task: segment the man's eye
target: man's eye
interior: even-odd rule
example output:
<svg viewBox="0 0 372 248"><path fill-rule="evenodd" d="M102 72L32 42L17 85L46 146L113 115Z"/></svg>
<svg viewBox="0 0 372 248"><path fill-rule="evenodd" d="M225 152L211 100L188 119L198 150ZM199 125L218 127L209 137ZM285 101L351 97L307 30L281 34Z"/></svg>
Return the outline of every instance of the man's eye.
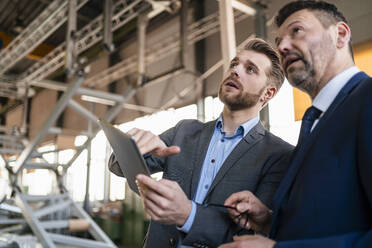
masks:
<svg viewBox="0 0 372 248"><path fill-rule="evenodd" d="M232 68L238 65L238 63L236 62L232 62L230 65L231 69Z"/></svg>
<svg viewBox="0 0 372 248"><path fill-rule="evenodd" d="M292 31L294 35L295 34L296 34L300 32L302 30L300 28L296 27L292 29L294 30Z"/></svg>
<svg viewBox="0 0 372 248"><path fill-rule="evenodd" d="M247 70L249 73L255 73L255 69L253 67L249 66L248 65Z"/></svg>

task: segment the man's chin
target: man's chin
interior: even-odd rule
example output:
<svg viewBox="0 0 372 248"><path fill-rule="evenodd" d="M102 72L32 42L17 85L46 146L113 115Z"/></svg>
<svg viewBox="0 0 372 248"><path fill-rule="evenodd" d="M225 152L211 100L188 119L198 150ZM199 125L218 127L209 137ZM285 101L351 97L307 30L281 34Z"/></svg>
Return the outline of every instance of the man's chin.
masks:
<svg viewBox="0 0 372 248"><path fill-rule="evenodd" d="M245 109L245 107L241 105L237 104L229 103L230 104L225 104L226 107L231 111L238 111L244 109Z"/></svg>
<svg viewBox="0 0 372 248"><path fill-rule="evenodd" d="M230 111L235 111L247 109L252 107L256 104L253 102L247 102L237 101L236 99L232 100L228 99L224 99L224 101L222 101L225 105Z"/></svg>
<svg viewBox="0 0 372 248"><path fill-rule="evenodd" d="M299 72L293 72L286 75L286 77L291 85L296 88L301 86L308 77L307 73L303 72L305 71L301 71Z"/></svg>

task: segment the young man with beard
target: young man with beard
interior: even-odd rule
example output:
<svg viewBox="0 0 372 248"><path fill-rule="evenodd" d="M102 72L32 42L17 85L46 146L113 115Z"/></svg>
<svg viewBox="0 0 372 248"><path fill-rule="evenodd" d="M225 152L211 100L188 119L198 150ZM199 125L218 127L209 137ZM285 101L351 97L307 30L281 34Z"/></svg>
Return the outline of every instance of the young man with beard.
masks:
<svg viewBox="0 0 372 248"><path fill-rule="evenodd" d="M284 159L293 147L265 130L259 121L258 112L278 91L284 80L284 74L280 66L279 57L273 48L261 39L252 39L245 47L231 62L230 68L219 87L219 96L224 105L223 112L217 120L205 124L195 120L183 120L174 127L159 136L147 131L136 129L130 131L146 161L151 172L164 171L163 179L157 182L144 175L137 176L146 211L151 217L151 221L145 247L215 247L224 242L231 241L234 233L240 228L230 220L226 210L213 204L222 204L230 194L245 189L252 190L264 203L269 204L286 168L278 166L280 160ZM112 156L110 166L111 171L122 176Z"/></svg>
<svg viewBox="0 0 372 248"><path fill-rule="evenodd" d="M246 191L233 194L224 204L236 207L238 211L231 211L232 216L245 211L249 212L249 219L246 228L257 230L269 230L271 225L270 239L258 235L237 237L235 242L221 246L221 248L246 247L259 248L284 247L297 248L372 247L372 79L355 67L351 45L351 32L345 18L334 5L321 1L308 0L292 2L283 7L276 18L278 29L276 42L281 55L281 61L287 77L291 84L307 93L312 99L312 105L305 114L302 123L299 142L293 153L289 168L280 185L273 200L273 216L267 207L251 193Z"/></svg>

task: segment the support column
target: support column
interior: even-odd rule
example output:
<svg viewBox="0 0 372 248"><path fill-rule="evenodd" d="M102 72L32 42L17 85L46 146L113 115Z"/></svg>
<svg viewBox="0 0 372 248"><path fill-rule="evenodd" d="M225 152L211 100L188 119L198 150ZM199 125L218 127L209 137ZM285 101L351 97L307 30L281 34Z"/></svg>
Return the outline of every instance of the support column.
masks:
<svg viewBox="0 0 372 248"><path fill-rule="evenodd" d="M235 27L233 9L232 5L231 0L219 0L220 25L221 44L223 63L223 67L224 71L228 70L230 62L236 54L236 46L235 31Z"/></svg>
<svg viewBox="0 0 372 248"><path fill-rule="evenodd" d="M188 12L189 4L189 0L182 0L181 10L180 17L180 53L181 63L182 67L188 69L186 70L191 70L191 66L189 56L190 56L188 42L187 36L188 36L187 28L188 26L188 16L189 10Z"/></svg>
<svg viewBox="0 0 372 248"><path fill-rule="evenodd" d="M256 14L254 18L255 30L256 36L265 40L267 39L267 35L266 18L264 11L266 7L266 6L260 3L261 2L256 2L255 4ZM260 112L260 119L264 127L268 130L270 130L269 117L269 105L267 104Z"/></svg>
<svg viewBox="0 0 372 248"><path fill-rule="evenodd" d="M114 51L114 47L112 37L112 8L113 4L112 0L105 0L104 7L104 48L109 52L110 52Z"/></svg>
<svg viewBox="0 0 372 248"><path fill-rule="evenodd" d="M137 87L142 85L145 81L145 76L146 64L145 59L146 59L145 55L146 45L146 31L148 19L146 14L140 14L138 18L138 66L138 70Z"/></svg>
<svg viewBox="0 0 372 248"><path fill-rule="evenodd" d="M66 49L66 61L65 65L67 74L70 76L74 73L75 69L75 65L77 56L76 42L77 20L77 0L69 0L68 22L68 27L67 31L66 44L67 48Z"/></svg>
<svg viewBox="0 0 372 248"><path fill-rule="evenodd" d="M196 69L199 74L204 74L202 73L206 70L205 51L206 47L205 46L205 40L203 39L198 42L194 45L195 49L194 50L197 55L194 60ZM206 117L205 114L205 96L206 88L205 79L201 79L202 83L199 83L201 84L195 86L196 89L200 89L200 92L198 92L197 97L197 119L200 121L205 122ZM195 4L194 17L194 21L199 20L204 17L205 9L205 2L203 1L197 1Z"/></svg>
<svg viewBox="0 0 372 248"><path fill-rule="evenodd" d="M202 97L198 100L197 105L197 119L202 122L205 122L205 104L204 97Z"/></svg>

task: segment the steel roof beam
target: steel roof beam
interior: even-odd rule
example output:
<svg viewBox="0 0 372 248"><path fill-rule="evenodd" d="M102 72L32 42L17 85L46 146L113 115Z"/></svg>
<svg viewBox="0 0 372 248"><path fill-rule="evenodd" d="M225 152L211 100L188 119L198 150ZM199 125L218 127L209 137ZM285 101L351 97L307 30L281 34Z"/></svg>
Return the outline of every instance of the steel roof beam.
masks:
<svg viewBox="0 0 372 248"><path fill-rule="evenodd" d="M55 0L25 29L2 51L2 55L0 58L0 74L3 74L14 65L32 51L39 45L51 34L64 23L67 19L67 1L63 0ZM77 5L77 9L81 8L89 0L79 0Z"/></svg>

